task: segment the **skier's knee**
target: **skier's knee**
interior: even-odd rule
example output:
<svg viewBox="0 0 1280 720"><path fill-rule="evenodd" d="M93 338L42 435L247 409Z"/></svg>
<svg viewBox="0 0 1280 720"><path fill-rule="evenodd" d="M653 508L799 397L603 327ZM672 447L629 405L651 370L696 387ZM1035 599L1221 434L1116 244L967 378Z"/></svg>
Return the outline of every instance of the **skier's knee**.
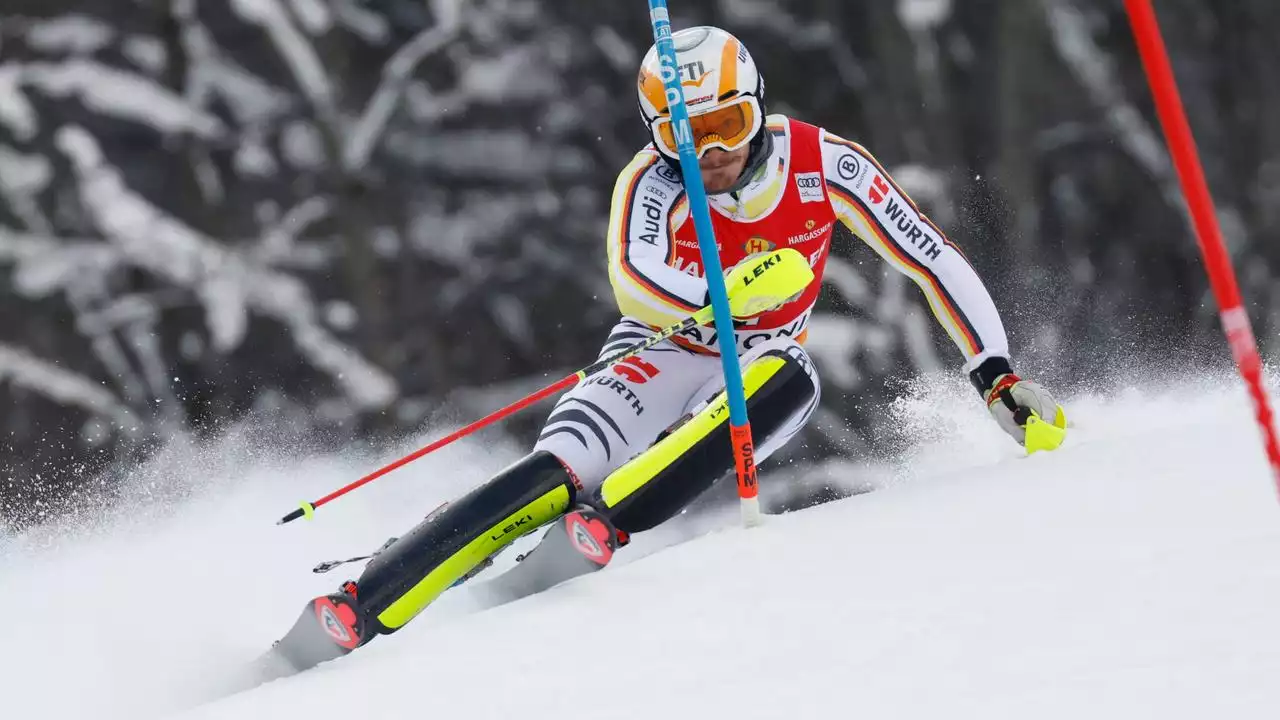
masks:
<svg viewBox="0 0 1280 720"><path fill-rule="evenodd" d="M609 475L599 490L598 503L619 530L632 533L650 529L673 516L731 469L734 461L729 435L729 413L725 394L722 390L706 405L650 448ZM805 363L792 354L779 350L764 353L743 369L743 381L752 430L759 446L784 435L794 434L812 410L818 395L818 387Z"/></svg>

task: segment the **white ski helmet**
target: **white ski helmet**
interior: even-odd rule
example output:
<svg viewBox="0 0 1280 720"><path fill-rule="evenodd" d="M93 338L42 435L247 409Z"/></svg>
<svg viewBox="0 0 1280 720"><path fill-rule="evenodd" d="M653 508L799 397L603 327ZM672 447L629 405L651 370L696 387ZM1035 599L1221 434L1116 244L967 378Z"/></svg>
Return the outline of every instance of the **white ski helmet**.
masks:
<svg viewBox="0 0 1280 720"><path fill-rule="evenodd" d="M752 154L740 180L743 185L770 153L769 133L765 132L764 85L762 77L745 46L733 35L717 27L699 26L678 31L672 36L696 150L699 157L712 147L732 151L752 143ZM642 61L637 83L639 105L654 144L663 157L677 167L678 154L656 46L652 46Z"/></svg>

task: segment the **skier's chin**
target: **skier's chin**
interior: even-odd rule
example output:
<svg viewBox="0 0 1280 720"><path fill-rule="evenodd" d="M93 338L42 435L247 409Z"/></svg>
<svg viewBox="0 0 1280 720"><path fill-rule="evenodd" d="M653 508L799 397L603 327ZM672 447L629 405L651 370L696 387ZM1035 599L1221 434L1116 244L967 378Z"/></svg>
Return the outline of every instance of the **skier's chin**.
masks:
<svg viewBox="0 0 1280 720"><path fill-rule="evenodd" d="M724 166L713 168L703 168L701 172L703 183L708 194L717 194L726 192L734 185L742 171L742 162L732 162Z"/></svg>
<svg viewBox="0 0 1280 720"><path fill-rule="evenodd" d="M736 182L744 169L747 157L746 147L733 153L725 153L715 150L701 160L700 165L701 174L704 186L708 194L717 194L727 192Z"/></svg>

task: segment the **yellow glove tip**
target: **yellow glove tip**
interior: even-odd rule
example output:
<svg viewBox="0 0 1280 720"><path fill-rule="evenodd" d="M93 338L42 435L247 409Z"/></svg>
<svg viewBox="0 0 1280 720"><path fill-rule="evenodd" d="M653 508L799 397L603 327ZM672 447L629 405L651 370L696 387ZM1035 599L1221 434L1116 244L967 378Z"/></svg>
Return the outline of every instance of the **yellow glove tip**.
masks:
<svg viewBox="0 0 1280 720"><path fill-rule="evenodd" d="M1024 445L1029 455L1042 451L1050 451L1055 450L1063 444L1066 436L1065 426L1066 422L1065 414L1059 405L1053 423L1047 422L1033 411L1025 426L1025 438Z"/></svg>

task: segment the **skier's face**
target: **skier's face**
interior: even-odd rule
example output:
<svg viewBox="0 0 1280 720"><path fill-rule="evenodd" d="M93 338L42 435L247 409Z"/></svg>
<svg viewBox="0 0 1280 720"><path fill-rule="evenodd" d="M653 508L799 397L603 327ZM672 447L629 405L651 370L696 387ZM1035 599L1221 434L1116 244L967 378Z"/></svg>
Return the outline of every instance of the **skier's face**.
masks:
<svg viewBox="0 0 1280 720"><path fill-rule="evenodd" d="M716 148L710 149L700 158L699 162L702 178L706 191L710 194L725 193L737 180L743 171L750 151L749 144L740 148L731 152Z"/></svg>

